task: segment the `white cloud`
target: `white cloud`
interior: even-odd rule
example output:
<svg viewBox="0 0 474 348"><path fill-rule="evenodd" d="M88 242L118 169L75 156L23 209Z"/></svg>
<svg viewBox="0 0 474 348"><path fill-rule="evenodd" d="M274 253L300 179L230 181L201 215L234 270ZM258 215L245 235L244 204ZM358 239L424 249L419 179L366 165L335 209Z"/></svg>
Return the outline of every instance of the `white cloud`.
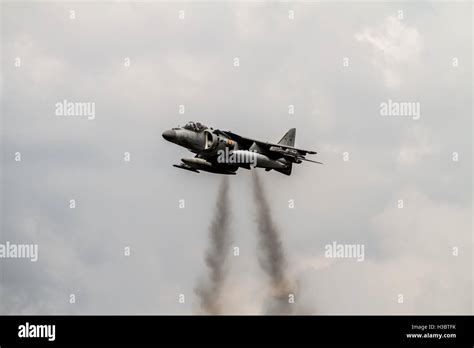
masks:
<svg viewBox="0 0 474 348"><path fill-rule="evenodd" d="M295 259L294 271L304 282L302 300L307 301L312 300L320 314L338 313L343 314L379 313L434 314L456 314L469 313L471 297L469 273L470 265L469 241L470 219L470 209L463 207L435 201L415 189L406 188L395 193L394 198L383 211L370 221L375 235L371 238L375 243L365 246L365 262L357 262L352 259L326 259L322 256ZM396 198L404 198L406 208L400 209L395 205ZM453 249L457 245L460 249L459 256L453 256ZM398 294L403 294L404 302L398 304Z"/></svg>
<svg viewBox="0 0 474 348"><path fill-rule="evenodd" d="M417 28L408 26L394 16L390 16L385 18L382 24L372 27L368 27L354 35L358 41L367 43L371 46L373 51L372 62L382 73L387 87L394 88L399 87L402 82L402 75L399 67L403 64L417 60L422 47L421 42L421 36Z"/></svg>
<svg viewBox="0 0 474 348"><path fill-rule="evenodd" d="M412 166L419 162L424 157L433 154L438 150L438 146L427 128L420 125L415 125L415 126L408 128L406 138L403 142L398 152L397 160L399 165L404 166Z"/></svg>

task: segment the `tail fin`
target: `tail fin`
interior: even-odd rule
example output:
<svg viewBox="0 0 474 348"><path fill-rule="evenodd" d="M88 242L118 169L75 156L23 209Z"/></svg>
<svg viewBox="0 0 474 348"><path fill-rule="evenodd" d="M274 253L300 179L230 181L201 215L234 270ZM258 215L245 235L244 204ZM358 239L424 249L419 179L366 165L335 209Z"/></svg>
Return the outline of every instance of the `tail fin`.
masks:
<svg viewBox="0 0 474 348"><path fill-rule="evenodd" d="M296 130L295 128L291 128L283 137L278 143L283 145L290 146L294 147L295 142Z"/></svg>

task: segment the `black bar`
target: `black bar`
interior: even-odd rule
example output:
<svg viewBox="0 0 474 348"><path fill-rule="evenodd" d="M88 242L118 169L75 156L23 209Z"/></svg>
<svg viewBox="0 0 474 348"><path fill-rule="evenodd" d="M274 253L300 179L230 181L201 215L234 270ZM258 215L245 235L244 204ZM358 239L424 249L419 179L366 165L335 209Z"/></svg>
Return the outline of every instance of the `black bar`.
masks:
<svg viewBox="0 0 474 348"><path fill-rule="evenodd" d="M472 347L474 342L474 320L472 316L0 316L0 347L6 347L20 345L95 344L125 344L133 346L144 344L225 344L234 343L279 344L387 344L398 345L402 344L431 346L436 345ZM37 325L55 325L55 340L50 342L47 338L19 337L19 327L27 323ZM426 337L408 338L408 334L420 334ZM451 337L434 338L433 334L450 335Z"/></svg>

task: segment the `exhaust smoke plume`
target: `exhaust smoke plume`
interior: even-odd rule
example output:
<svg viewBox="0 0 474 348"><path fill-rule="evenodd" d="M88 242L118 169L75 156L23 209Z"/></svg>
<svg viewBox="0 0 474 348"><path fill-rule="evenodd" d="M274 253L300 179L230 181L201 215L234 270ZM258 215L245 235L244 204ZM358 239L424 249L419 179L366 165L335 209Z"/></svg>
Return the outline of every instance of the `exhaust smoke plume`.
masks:
<svg viewBox="0 0 474 348"><path fill-rule="evenodd" d="M253 171L253 177L254 197L257 208L257 220L259 236L259 240L258 247L260 252L259 259L260 266L269 277L271 289L269 298L265 306L265 312L269 314L289 314L294 312L294 305L289 302L289 297L292 293L295 297L295 285L292 283L287 275L287 268L286 257L279 233L272 218L270 208L263 189L262 184L258 176L257 171Z"/></svg>
<svg viewBox="0 0 474 348"><path fill-rule="evenodd" d="M195 292L200 300L200 308L203 313L210 314L222 314L221 296L222 288L224 284L227 267L227 257L230 252L229 248L230 244L230 213L229 184L228 177L224 176L220 185L216 201L214 216L209 229L209 245L206 253L205 260L208 270L208 278L201 281L199 285L195 288Z"/></svg>

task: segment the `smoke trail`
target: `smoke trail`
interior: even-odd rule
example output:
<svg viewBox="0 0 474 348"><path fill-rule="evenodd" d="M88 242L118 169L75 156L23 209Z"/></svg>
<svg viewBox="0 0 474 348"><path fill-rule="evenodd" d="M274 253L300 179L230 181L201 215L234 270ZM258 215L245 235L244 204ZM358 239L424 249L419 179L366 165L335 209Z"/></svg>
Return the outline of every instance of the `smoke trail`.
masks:
<svg viewBox="0 0 474 348"><path fill-rule="evenodd" d="M225 278L227 266L226 261L229 253L230 237L229 224L230 226L230 202L228 194L229 188L229 183L228 178L224 176L219 188L215 209L214 216L209 229L209 245L206 253L205 260L208 270L208 279L203 279L195 289L195 292L200 299L200 307L202 312L209 314L222 314L221 297L221 293Z"/></svg>
<svg viewBox="0 0 474 348"><path fill-rule="evenodd" d="M273 314L288 314L293 313L293 305L289 301L289 294L295 294L295 285L291 283L286 273L287 269L286 257L279 233L272 218L270 208L267 200L259 177L255 169L253 175L254 198L257 206L257 219L259 235L259 248L261 252L259 256L259 264L270 279L271 291L270 297L265 306L266 313Z"/></svg>

